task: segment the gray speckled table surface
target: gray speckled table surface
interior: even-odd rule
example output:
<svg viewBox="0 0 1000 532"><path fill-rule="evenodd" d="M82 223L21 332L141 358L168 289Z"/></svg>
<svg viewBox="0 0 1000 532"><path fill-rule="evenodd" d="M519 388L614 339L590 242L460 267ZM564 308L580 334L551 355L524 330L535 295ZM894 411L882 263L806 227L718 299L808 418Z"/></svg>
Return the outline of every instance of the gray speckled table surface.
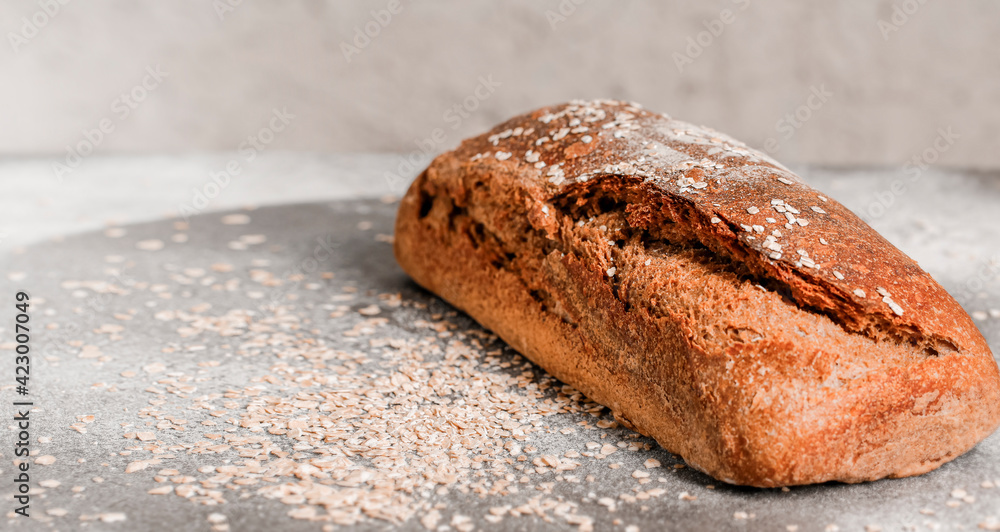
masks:
<svg viewBox="0 0 1000 532"><path fill-rule="evenodd" d="M45 229L4 245L0 324L3 359L2 407L9 421L15 395L12 368L13 293L25 289L33 297L31 458L54 457L31 466L31 518L12 515L14 430L5 431L0 449L0 487L10 530L322 530L331 515L357 529L558 530L591 525L597 530L866 530L974 530L1000 521L1000 436L995 435L941 469L919 477L854 485L830 484L769 491L726 486L692 470L648 440L611 425L606 411L598 412L486 334L476 324L410 282L393 261L390 243L395 204L376 197L395 192L379 176L396 161L392 156L314 157L283 155L265 161L209 210L186 221L164 217L222 158L97 160L78 186L94 192L74 201L66 190L22 180L45 171L44 160L0 163L0 182L21 196L1 200L21 215L0 215L8 233L35 220ZM799 169L809 182L867 218L887 238L918 261L970 311L996 354L1000 349L1000 175L931 170L918 177L890 170ZM495 442L518 441L514 452L498 446L485 463L504 472L476 477L479 468L458 468L465 481L416 482L399 505L358 507L388 471L411 476L407 466L379 464L374 449L409 450L398 425L379 441L352 441L344 433L307 446L291 420L306 420L307 433L337 408L310 405L311 394L366 382L398 385L402 356L419 351L427 368L451 369L500 386L489 393L455 389L437 398L364 403L368 417L378 408L409 421L426 416L472 416L485 408L492 417L477 426L509 432L492 436ZM268 468L286 458L302 463L317 457L346 459L335 466L375 473L350 480L332 470L307 478L331 498L275 494L274 486L303 482L293 474ZM508 417L493 408L502 394L528 411L517 430L491 419ZM124 168L149 172L141 187L108 177ZM112 210L120 221L148 220L109 229L93 229ZM481 497L473 484L484 479L486 492L506 477L514 487ZM449 436L474 438L467 421L457 423ZM349 489L361 499L347 501L330 494ZM247 202L262 206L219 212ZM450 456L479 456L473 447ZM368 516L407 516L398 522ZM318 386L301 376L337 384ZM300 346L323 348L322 357Z"/></svg>

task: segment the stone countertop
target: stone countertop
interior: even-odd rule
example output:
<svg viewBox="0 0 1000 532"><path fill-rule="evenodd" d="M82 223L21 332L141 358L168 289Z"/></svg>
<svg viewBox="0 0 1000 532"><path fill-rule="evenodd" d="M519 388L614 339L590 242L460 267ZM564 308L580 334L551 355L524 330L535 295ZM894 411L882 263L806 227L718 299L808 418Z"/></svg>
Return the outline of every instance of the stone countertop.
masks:
<svg viewBox="0 0 1000 532"><path fill-rule="evenodd" d="M27 530L224 530L322 530L332 519L365 530L426 529L421 520L438 514L437 526L490 530L571 529L589 521L596 530L741 530L882 530L971 530L1000 517L1000 436L995 435L941 469L919 477L854 485L826 484L782 491L728 487L692 470L648 440L614 425L609 416L527 363L468 319L410 282L393 261L390 244L396 191L382 176L399 162L394 156L324 156L271 154L246 167L206 207L186 219L170 217L232 157L219 156L95 158L71 182L56 183L45 160L25 159L0 162L3 272L1 295L26 289L32 297L31 449L41 461L31 466L31 519L9 516L6 523ZM896 170L797 169L806 180L862 215L888 239L919 262L971 313L996 354L1000 351L1000 176L933 169L917 176ZM435 456L432 446L413 450L405 438L391 443L413 423L445 423L455 475L430 487L413 479L437 475L414 460L389 467L377 460L393 450L421 457ZM366 386L399 389L391 400L358 395L366 441L352 441L321 403ZM410 390L404 358L416 356L437 379L411 386L455 387L440 397ZM3 439L0 492L12 512L14 430ZM485 455L506 472L484 487L476 475L488 467L469 465ZM3 350L12 350L13 300L0 314ZM375 487L396 471L399 500L379 498ZM319 457L319 474L288 472L282 464L299 467ZM463 383L493 382L490 394L462 389ZM401 415L393 429L373 432L374 422ZM513 487L481 498L507 474ZM7 405L16 398L13 377L1 389ZM517 448L483 448L511 440Z"/></svg>

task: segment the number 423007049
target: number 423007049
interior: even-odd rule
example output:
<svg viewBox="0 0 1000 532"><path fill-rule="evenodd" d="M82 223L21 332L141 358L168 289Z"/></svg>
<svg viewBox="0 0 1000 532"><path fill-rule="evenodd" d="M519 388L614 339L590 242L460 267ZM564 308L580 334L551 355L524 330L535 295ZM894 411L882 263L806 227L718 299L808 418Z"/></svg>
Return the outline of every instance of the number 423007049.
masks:
<svg viewBox="0 0 1000 532"><path fill-rule="evenodd" d="M30 296L23 291L15 293L16 302L15 306L18 312L15 316L15 337L16 343L15 374L17 385L17 391L19 395L28 395L28 384L30 369L29 322L30 318L28 313Z"/></svg>

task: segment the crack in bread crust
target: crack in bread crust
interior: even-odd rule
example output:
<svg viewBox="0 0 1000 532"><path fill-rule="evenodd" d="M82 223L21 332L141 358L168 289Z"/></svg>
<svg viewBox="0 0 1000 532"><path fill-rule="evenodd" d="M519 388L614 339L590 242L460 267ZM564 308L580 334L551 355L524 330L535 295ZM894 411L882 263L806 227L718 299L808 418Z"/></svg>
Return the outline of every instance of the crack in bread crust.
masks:
<svg viewBox="0 0 1000 532"><path fill-rule="evenodd" d="M849 333L859 334L873 340L913 348L927 356L936 356L961 351L947 339L922 336L918 330L908 329L875 316L866 322L858 319L845 320L845 314L804 304L796 298L797 292L793 286L759 268L752 269L743 261L749 254L734 237L728 242L703 242L698 233L688 228L697 214L686 205L667 205L667 198L643 189L640 183L614 176L599 176L578 187L571 187L547 202L555 207L547 215L566 217L556 223L559 229L554 235L546 235L544 228L521 224L512 229L501 226L492 231L467 208L456 205L477 205L477 211L489 211L506 206L496 202L487 185L480 180L460 198L446 197L450 225L467 224L465 230L476 243L488 244L496 258L491 261L511 270L517 249L539 249L541 257L557 250L562 253L580 253L583 249L575 241L581 237L576 233L585 232L600 251L589 250L588 255L601 255L600 262L620 274L608 277L613 292L627 311L634 305L643 307L642 302L618 296L623 270L618 270L615 259L625 256L623 245L627 242L629 253L643 255L650 258L660 255L699 251L690 260L731 276L734 282L747 282L777 294L793 308L828 318ZM579 222L596 217L613 226L604 246L591 226L580 229ZM534 294L550 301L543 284L526 282ZM528 213L521 209L510 213L520 220L529 220ZM653 316L662 317L655 306L647 309ZM569 323L575 323L560 311L560 316ZM545 308L558 310L558 306L550 303ZM841 299L844 305L851 306L851 301ZM835 292L828 297L838 297Z"/></svg>

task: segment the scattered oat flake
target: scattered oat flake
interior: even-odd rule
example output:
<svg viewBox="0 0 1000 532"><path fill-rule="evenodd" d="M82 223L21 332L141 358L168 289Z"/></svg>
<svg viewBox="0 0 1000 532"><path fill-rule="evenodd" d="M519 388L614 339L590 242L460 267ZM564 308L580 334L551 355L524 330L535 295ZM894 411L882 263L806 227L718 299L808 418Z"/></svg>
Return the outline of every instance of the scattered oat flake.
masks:
<svg viewBox="0 0 1000 532"><path fill-rule="evenodd" d="M241 235L239 238L239 242L246 245L258 245L264 243L267 239L266 235L258 234L252 234L248 235Z"/></svg>
<svg viewBox="0 0 1000 532"><path fill-rule="evenodd" d="M245 214L238 213L236 214L232 214L226 215L221 218L221 223L225 225L245 225L251 223L251 218Z"/></svg>
<svg viewBox="0 0 1000 532"><path fill-rule="evenodd" d="M56 458L51 455L44 455L36 458L34 463L38 465L50 465L56 462Z"/></svg>
<svg viewBox="0 0 1000 532"><path fill-rule="evenodd" d="M421 517L420 522L426 529L431 530L435 530L437 527L437 525L441 518L441 514L438 510L434 509L426 513Z"/></svg>
<svg viewBox="0 0 1000 532"><path fill-rule="evenodd" d="M125 513L117 512L111 512L109 513L104 513L99 516L100 520L105 523L110 523L121 522L126 521L127 517Z"/></svg>
<svg viewBox="0 0 1000 532"><path fill-rule="evenodd" d="M148 373L153 374L162 372L166 370L166 366L162 363L156 362L143 367L143 370Z"/></svg>
<svg viewBox="0 0 1000 532"><path fill-rule="evenodd" d="M1000 520L993 516L987 518L978 524L978 528L983 530L994 531L1000 531Z"/></svg>
<svg viewBox="0 0 1000 532"><path fill-rule="evenodd" d="M138 249L146 251L155 251L163 249L165 243L161 240L155 239L150 239L146 240L138 241L135 246Z"/></svg>
<svg viewBox="0 0 1000 532"><path fill-rule="evenodd" d="M126 466L125 473L132 473L146 469L149 465L149 463L145 461L133 461Z"/></svg>
<svg viewBox="0 0 1000 532"><path fill-rule="evenodd" d="M450 522L451 526L462 532L468 532L474 529L471 517L459 514L454 514Z"/></svg>
<svg viewBox="0 0 1000 532"><path fill-rule="evenodd" d="M316 517L317 513L316 507L310 506L301 506L301 507L291 510L286 514L293 518L296 519L310 520Z"/></svg>
<svg viewBox="0 0 1000 532"><path fill-rule="evenodd" d="M52 479L45 480L39 481L39 485L46 488L56 488L61 485L60 481Z"/></svg>

